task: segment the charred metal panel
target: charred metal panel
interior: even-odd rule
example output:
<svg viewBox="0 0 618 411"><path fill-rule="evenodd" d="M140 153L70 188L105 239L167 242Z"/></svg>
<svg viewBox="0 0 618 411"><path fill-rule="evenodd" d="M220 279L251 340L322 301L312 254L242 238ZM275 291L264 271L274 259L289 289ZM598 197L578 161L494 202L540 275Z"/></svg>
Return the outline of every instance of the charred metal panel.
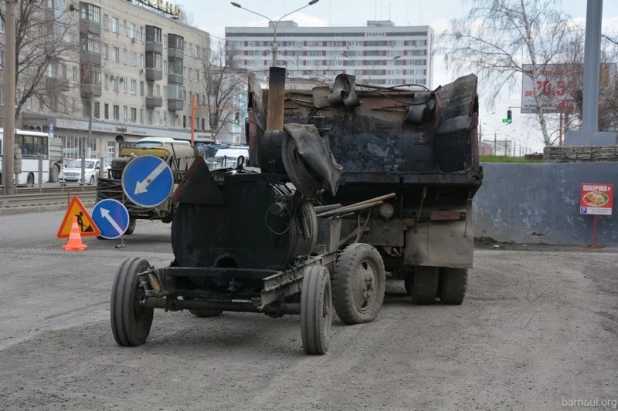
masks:
<svg viewBox="0 0 618 411"><path fill-rule="evenodd" d="M173 194L173 198L175 202L221 206L226 204L222 194L206 164L204 158L200 156L196 158L191 167L186 174L182 182Z"/></svg>
<svg viewBox="0 0 618 411"><path fill-rule="evenodd" d="M469 268L473 267L474 233L473 221L469 218L462 221L442 221L420 222L407 230L405 236L404 265L463 268ZM469 210L464 210L470 216Z"/></svg>

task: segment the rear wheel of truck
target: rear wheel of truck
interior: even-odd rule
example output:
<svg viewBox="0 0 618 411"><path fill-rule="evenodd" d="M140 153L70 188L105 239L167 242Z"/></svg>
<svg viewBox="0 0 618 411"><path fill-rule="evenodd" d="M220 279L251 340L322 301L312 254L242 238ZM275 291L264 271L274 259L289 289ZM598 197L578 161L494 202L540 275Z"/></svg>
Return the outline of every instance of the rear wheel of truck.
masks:
<svg viewBox="0 0 618 411"><path fill-rule="evenodd" d="M330 278L328 269L323 266L311 266L304 269L303 274L304 275L301 294L301 306L300 310L301 322L301 333L303 349L305 354L314 355L322 355L327 352L330 340L332 317L332 295Z"/></svg>
<svg viewBox="0 0 618 411"><path fill-rule="evenodd" d="M413 274L413 282L410 294L414 303L420 305L433 304L438 294L439 278L439 269L436 267L432 267L416 266Z"/></svg>
<svg viewBox="0 0 618 411"><path fill-rule="evenodd" d="M456 305L462 304L466 294L467 287L468 271L467 269L450 268L442 268L440 273L439 296L441 302L445 304Z"/></svg>
<svg viewBox="0 0 618 411"><path fill-rule="evenodd" d="M125 231L124 235L132 235L135 229L137 220L133 218L132 217L129 221L129 224L126 231Z"/></svg>
<svg viewBox="0 0 618 411"><path fill-rule="evenodd" d="M378 251L371 245L359 243L355 243L344 249L337 262L333 280L333 302L339 318L346 324L358 324L373 321L381 307L384 298L386 283L386 274L382 259Z"/></svg>
<svg viewBox="0 0 618 411"><path fill-rule="evenodd" d="M148 270L151 265L145 260L133 257L125 260L117 270L112 290L110 309L111 324L114 338L117 343L122 346L139 346L145 342L149 334L153 319L153 309L144 307L139 304L141 300L145 295L145 289L139 284L138 274Z"/></svg>

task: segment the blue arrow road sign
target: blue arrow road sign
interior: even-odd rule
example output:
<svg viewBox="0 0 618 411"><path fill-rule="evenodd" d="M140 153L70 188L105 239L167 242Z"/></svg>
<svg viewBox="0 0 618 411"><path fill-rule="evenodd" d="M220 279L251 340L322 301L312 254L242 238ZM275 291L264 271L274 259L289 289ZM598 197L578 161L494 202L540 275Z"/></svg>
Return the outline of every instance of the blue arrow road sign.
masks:
<svg viewBox="0 0 618 411"><path fill-rule="evenodd" d="M101 237L108 239L113 239L121 237L129 226L129 214L125 206L117 200L109 199L104 199L95 204L91 216L95 223L99 228L101 232Z"/></svg>
<svg viewBox="0 0 618 411"><path fill-rule="evenodd" d="M174 180L172 171L163 159L154 156L146 155L134 159L128 163L123 172L121 181L123 190L127 197L135 204L142 207L155 207L161 204L168 199L173 190Z"/></svg>

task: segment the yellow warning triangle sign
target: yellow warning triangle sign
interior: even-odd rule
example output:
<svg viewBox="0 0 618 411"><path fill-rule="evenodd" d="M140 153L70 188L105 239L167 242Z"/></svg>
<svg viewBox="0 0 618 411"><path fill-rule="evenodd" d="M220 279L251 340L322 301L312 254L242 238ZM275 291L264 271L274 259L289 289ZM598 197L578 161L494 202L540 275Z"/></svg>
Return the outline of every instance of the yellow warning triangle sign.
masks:
<svg viewBox="0 0 618 411"><path fill-rule="evenodd" d="M76 217L81 236L83 237L88 236L100 236L101 232L82 203L77 196L73 196L66 212L57 234L57 238L67 238L69 237L73 220Z"/></svg>

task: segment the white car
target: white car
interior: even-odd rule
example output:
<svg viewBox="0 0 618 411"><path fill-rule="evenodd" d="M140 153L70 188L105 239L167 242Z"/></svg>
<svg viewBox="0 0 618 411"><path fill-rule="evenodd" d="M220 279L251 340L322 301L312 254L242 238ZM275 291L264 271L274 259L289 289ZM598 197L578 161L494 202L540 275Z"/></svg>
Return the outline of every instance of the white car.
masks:
<svg viewBox="0 0 618 411"><path fill-rule="evenodd" d="M81 178L81 159L74 159L69 162L61 171L58 177L58 181L64 186L67 182L78 182ZM100 159L85 159L85 180L86 184L95 185L98 178L100 167ZM104 176L109 178L111 167L107 162L103 162L104 166Z"/></svg>

